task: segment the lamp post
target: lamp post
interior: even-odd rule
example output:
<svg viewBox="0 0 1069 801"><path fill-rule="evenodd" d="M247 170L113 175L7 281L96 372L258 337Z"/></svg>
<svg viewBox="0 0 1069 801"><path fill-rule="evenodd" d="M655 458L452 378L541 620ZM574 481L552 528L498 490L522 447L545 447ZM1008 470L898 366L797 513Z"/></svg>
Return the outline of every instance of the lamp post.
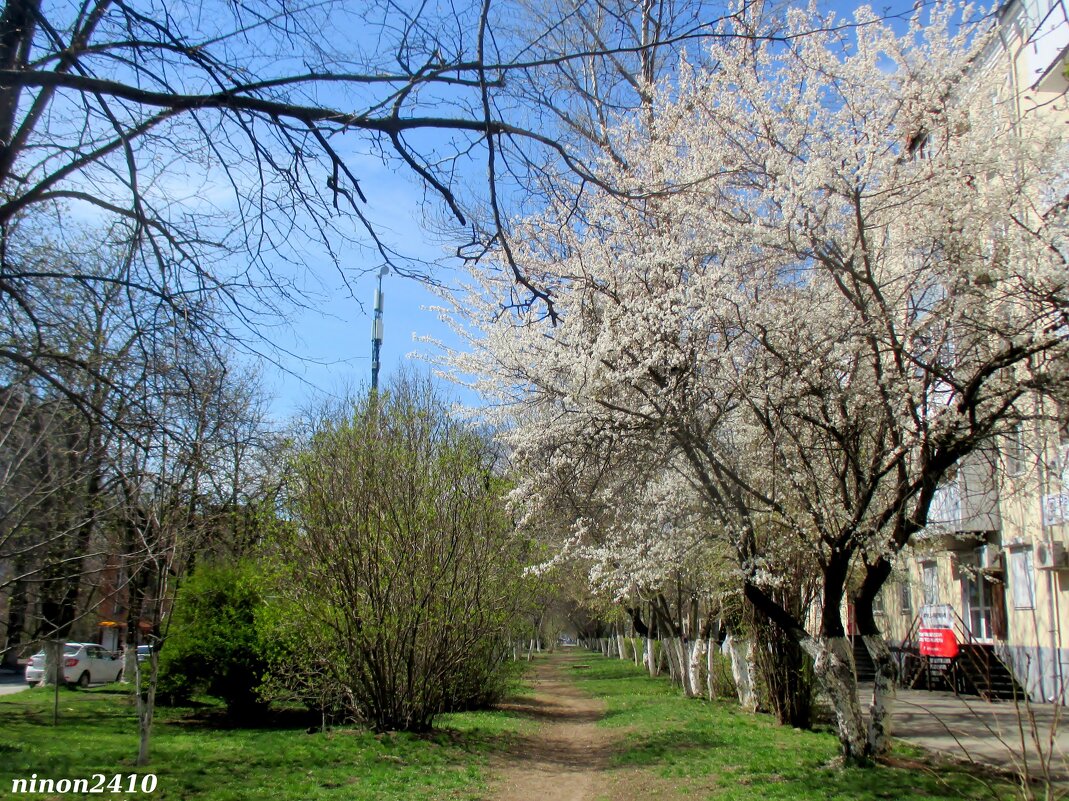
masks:
<svg viewBox="0 0 1069 801"><path fill-rule="evenodd" d="M378 380L380 365L380 354L383 337L383 302L382 279L389 271L388 266L383 266L378 273L378 285L375 293L374 308L374 314L372 326L372 361L371 390L373 394L378 392Z"/></svg>

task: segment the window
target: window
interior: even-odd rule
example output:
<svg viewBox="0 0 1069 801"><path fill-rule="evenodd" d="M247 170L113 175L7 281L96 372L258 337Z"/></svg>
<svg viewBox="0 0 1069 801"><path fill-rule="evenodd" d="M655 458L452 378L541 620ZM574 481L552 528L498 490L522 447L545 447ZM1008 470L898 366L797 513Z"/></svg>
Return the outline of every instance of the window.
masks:
<svg viewBox="0 0 1069 801"><path fill-rule="evenodd" d="M920 129L907 140L907 151L910 157L914 161L924 161L930 159L931 155L930 144L930 137L927 131Z"/></svg>
<svg viewBox="0 0 1069 801"><path fill-rule="evenodd" d="M939 597L938 576L938 567L935 561L922 562L922 577L924 601L924 605L935 605L940 603Z"/></svg>
<svg viewBox="0 0 1069 801"><path fill-rule="evenodd" d="M874 614L882 615L885 614L884 598L883 589L877 592L877 593L873 599L873 603L872 605Z"/></svg>
<svg viewBox="0 0 1069 801"><path fill-rule="evenodd" d="M1031 546L1010 551L1011 584L1014 606L1018 609L1029 609L1034 608L1035 596L1033 550Z"/></svg>
<svg viewBox="0 0 1069 801"><path fill-rule="evenodd" d="M1023 472L1026 468L1022 426L1018 422L1007 435L1006 452L1007 471L1012 475L1017 475Z"/></svg>
<svg viewBox="0 0 1069 801"><path fill-rule="evenodd" d="M911 592L911 587L908 581L904 580L899 586L900 594L900 605L901 613L907 615L912 616L913 612Z"/></svg>

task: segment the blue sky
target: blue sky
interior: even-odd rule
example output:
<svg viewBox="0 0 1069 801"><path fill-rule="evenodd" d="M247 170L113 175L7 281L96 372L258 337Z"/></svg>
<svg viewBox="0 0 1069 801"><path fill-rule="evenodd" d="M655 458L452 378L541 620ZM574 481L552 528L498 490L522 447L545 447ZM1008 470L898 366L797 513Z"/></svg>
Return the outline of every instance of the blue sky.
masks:
<svg viewBox="0 0 1069 801"><path fill-rule="evenodd" d="M377 280L375 272L358 276L347 288L333 266L323 260L320 277L324 285L308 308L298 309L289 321L290 330L277 331L276 345L293 353L293 357L280 356L285 370L270 365L264 368L265 383L272 398L272 416L281 421L297 413L319 394L337 395L370 383L371 359L371 326L374 290ZM402 364L413 364L412 352L430 353L430 346L413 340L417 336L428 336L455 343L452 333L435 312L423 308L443 303L420 281L391 274L383 278L384 306L384 339L382 348L380 382L385 383ZM405 253L429 260L442 258L447 250L424 231L420 217L421 190L411 184L408 203L398 203L396 210L402 222L392 228L394 236L405 245ZM361 264L359 254L345 268L358 271L372 265ZM435 273L440 281L449 282L451 274L445 269ZM421 362L418 369L428 369Z"/></svg>
<svg viewBox="0 0 1069 801"><path fill-rule="evenodd" d="M280 355L283 370L268 364L264 369L265 385L272 396L271 413L280 422L300 412L318 393L339 394L370 382L371 316L377 263L357 251L341 266L351 275L348 288L335 267L327 259L308 254L308 262L318 286L311 289L308 307L294 311L287 328L275 329L273 343L293 356ZM357 156L356 161L367 168L360 176L369 199L368 212L388 242L407 256L448 263L449 246L426 231L423 215L425 192L412 176L386 168L378 160ZM417 280L391 275L384 279L385 306L381 377L384 382L403 364L413 364L412 353L430 353L431 346L414 340L415 336L433 337L457 345L451 331L425 306L441 304L439 299ZM848 18L858 3L835 0L821 4ZM914 3L873 4L877 11L889 13L909 12ZM472 164L471 181L483 181L484 164ZM444 268L434 274L447 285L458 278Z"/></svg>

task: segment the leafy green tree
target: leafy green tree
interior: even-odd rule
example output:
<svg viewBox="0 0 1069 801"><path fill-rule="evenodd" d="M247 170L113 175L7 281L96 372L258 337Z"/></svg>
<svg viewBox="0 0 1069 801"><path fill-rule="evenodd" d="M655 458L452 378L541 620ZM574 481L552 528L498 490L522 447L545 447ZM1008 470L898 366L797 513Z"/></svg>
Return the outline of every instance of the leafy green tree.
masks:
<svg viewBox="0 0 1069 801"><path fill-rule="evenodd" d="M258 693L266 667L265 651L257 625L257 616L264 604L259 575L253 563L247 561L231 565L202 565L193 572L178 592L170 632L160 656L160 693L174 700L186 700L195 693L202 692L224 701L231 716L243 717L261 710L264 704Z"/></svg>

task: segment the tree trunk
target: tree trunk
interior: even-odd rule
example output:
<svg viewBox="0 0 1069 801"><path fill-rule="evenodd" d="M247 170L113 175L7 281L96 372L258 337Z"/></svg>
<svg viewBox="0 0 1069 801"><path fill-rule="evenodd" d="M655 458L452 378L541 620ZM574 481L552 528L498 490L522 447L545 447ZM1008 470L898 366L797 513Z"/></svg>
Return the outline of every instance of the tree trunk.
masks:
<svg viewBox="0 0 1069 801"><path fill-rule="evenodd" d="M706 686L708 699L712 702L716 700L717 696L715 680L715 661L716 643L715 639L711 638L707 641L705 650L706 658Z"/></svg>
<svg viewBox="0 0 1069 801"><path fill-rule="evenodd" d="M869 712L868 743L868 753L874 756L886 755L891 749L892 721L896 697L896 687L898 676L898 666L889 647L881 635L863 636L863 641L875 667L874 688Z"/></svg>
<svg viewBox="0 0 1069 801"><path fill-rule="evenodd" d="M678 637L674 639L674 652L678 667L677 667L679 682L687 698L694 697L697 693L696 688L691 679L690 664L691 647L689 642L684 638Z"/></svg>
<svg viewBox="0 0 1069 801"><path fill-rule="evenodd" d="M896 686L898 679L898 665L880 631L873 612L873 602L891 573L891 563L882 558L867 566L864 581L854 601L857 627L875 668L873 693L869 710L869 724L867 732L867 743L868 753L873 756L882 756L890 750L892 730L892 720L896 696Z"/></svg>
<svg viewBox="0 0 1069 801"><path fill-rule="evenodd" d="M725 642L730 658L732 670L739 702L741 708L750 713L755 713L759 707L755 689L754 676L753 644L751 640L736 637L730 632Z"/></svg>
<svg viewBox="0 0 1069 801"><path fill-rule="evenodd" d="M809 638L801 644L814 659L814 670L830 700L835 714L843 757L847 764L863 765L871 762L858 695L851 643L846 636L819 638Z"/></svg>
<svg viewBox="0 0 1069 801"><path fill-rule="evenodd" d="M154 646L147 661L150 668L147 685L142 671L139 665L135 671L135 692L137 700L137 707L139 730L139 743L138 754L135 764L140 767L149 764L149 752L151 732L153 722L158 674L158 652Z"/></svg>
<svg viewBox="0 0 1069 801"><path fill-rule="evenodd" d="M25 630L28 606L27 595L28 588L27 582L18 578L12 585L9 601L8 616L6 631L6 641L4 647L2 663L5 667L17 668L18 663L19 651L22 644L22 636ZM16 563L15 570L17 575L21 575L26 571L22 561Z"/></svg>
<svg viewBox="0 0 1069 801"><path fill-rule="evenodd" d="M690 644L688 665L688 669L690 692L690 697L698 697L702 694L700 688L701 682L701 671L702 661L706 648L706 641L701 638L697 638Z"/></svg>
<svg viewBox="0 0 1069 801"><path fill-rule="evenodd" d="M45 661L42 684L47 685L57 685L63 683L63 653L64 639L51 638L45 641L44 645Z"/></svg>
<svg viewBox="0 0 1069 801"><path fill-rule="evenodd" d="M645 660L650 677L656 677L659 673L658 661L656 657L656 652L655 641L653 637L647 637L645 641Z"/></svg>
<svg viewBox="0 0 1069 801"><path fill-rule="evenodd" d="M833 553L823 571L823 607L821 611L821 637L809 635L799 620L771 597L764 589L748 581L744 585L744 595L755 608L790 636L813 660L815 674L830 699L836 716L841 750L845 763L859 765L871 765L871 757L867 750L867 739L858 697L852 650L841 620L840 606L844 596L847 575L852 554L848 549Z"/></svg>
<svg viewBox="0 0 1069 801"><path fill-rule="evenodd" d="M682 684L679 674L679 665L676 653L676 637L668 637L662 641L662 654L667 661L667 664L670 680L674 684Z"/></svg>

